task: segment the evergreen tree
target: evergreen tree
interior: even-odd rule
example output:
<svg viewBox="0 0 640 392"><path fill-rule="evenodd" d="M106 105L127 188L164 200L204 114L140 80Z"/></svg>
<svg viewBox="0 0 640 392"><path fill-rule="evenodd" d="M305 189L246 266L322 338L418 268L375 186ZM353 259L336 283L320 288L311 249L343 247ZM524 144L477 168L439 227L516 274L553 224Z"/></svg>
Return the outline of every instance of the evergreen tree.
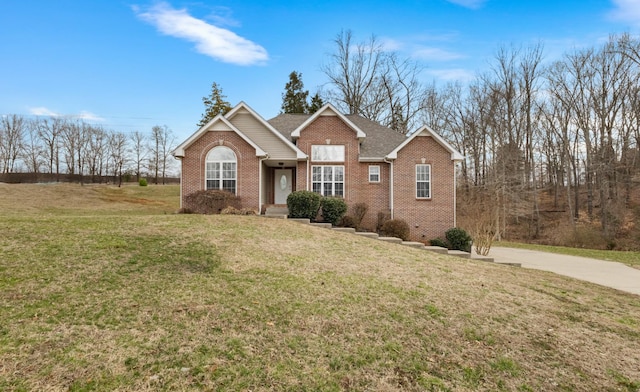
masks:
<svg viewBox="0 0 640 392"><path fill-rule="evenodd" d="M202 117L198 125L199 128L204 126L216 116L219 114L225 114L231 110L231 106L229 102L225 100L226 96L223 95L221 87L215 82L212 85L211 95L202 98L203 102L205 106L205 112Z"/></svg>
<svg viewBox="0 0 640 392"><path fill-rule="evenodd" d="M289 81L285 87L285 91L282 95L283 100L281 109L283 113L308 113L309 107L307 100L309 92L305 90L302 80L302 74L294 71L289 76Z"/></svg>
<svg viewBox="0 0 640 392"><path fill-rule="evenodd" d="M319 93L317 93L311 98L311 102L308 108L308 114L312 114L316 112L324 106L325 104L321 97L320 97Z"/></svg>

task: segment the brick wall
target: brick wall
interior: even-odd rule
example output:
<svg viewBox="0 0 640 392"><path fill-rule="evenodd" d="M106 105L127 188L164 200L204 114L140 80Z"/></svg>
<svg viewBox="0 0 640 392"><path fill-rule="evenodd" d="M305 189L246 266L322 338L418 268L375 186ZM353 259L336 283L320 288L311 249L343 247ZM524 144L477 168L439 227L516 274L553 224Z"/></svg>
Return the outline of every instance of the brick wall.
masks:
<svg viewBox="0 0 640 392"><path fill-rule="evenodd" d="M362 224L368 230L374 231L376 228L378 211L389 211L389 165L383 162L370 164L379 165L381 170L381 179L379 183L369 183L368 170L370 163L359 163L359 141L355 131L350 128L339 118L335 116L321 116L301 132L297 145L302 151L311 156L311 145L345 145L345 162L311 162L311 166L320 165L345 165L345 193L344 198L349 206L348 214L352 213L353 204L364 201L368 206L368 211ZM308 181L307 175L310 175L305 163L299 162L297 189L306 189Z"/></svg>
<svg viewBox="0 0 640 392"><path fill-rule="evenodd" d="M231 131L208 131L185 150L185 155L182 159L182 179L181 183L183 199L183 207L189 208L184 199L188 195L194 192L205 189L205 162L207 153L215 147L222 145L231 148L237 156L237 180L236 191L241 200L242 206L246 208L251 208L258 211L260 187L259 182L259 159L256 155L255 149L235 133Z"/></svg>
<svg viewBox="0 0 640 392"><path fill-rule="evenodd" d="M444 237L444 232L454 226L454 208L455 185L454 172L455 166L450 153L443 148L431 137L416 137L398 153L397 159L394 163L394 218L406 220L411 229L411 240L425 242L438 237ZM415 166L423 163L431 165L431 199L416 199Z"/></svg>

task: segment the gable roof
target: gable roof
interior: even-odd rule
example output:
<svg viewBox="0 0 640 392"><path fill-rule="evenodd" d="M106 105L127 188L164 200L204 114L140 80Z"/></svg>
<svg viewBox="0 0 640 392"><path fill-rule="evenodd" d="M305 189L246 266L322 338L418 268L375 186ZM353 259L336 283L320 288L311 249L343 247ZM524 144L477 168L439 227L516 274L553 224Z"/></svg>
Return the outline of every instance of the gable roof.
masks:
<svg viewBox="0 0 640 392"><path fill-rule="evenodd" d="M321 108L313 114L297 128L291 133L291 137L295 139L300 136L300 132L319 117L325 115L334 115L341 119L343 122L355 132L357 137L361 140L367 136L365 132L364 132L354 124L344 115L337 110L332 104L328 103Z"/></svg>
<svg viewBox="0 0 640 392"><path fill-rule="evenodd" d="M361 140L360 160L375 160L382 161L386 155L405 140L406 136L386 127L358 115L345 115L345 119L365 133L366 137ZM293 140L292 133L298 129L301 129L303 124L308 124L312 115L308 114L281 114L267 121L285 137Z"/></svg>
<svg viewBox="0 0 640 392"><path fill-rule="evenodd" d="M204 133L214 129L216 125L221 123L227 126L229 130L233 131L249 144L256 149L256 156L264 157L269 155L265 151L229 121L238 113L247 112L251 115L272 134L283 142L296 153L297 159L306 159L307 155L294 145L290 140L286 138L245 103L242 101L224 115L218 115L198 130L173 150L172 155L177 158L184 157L184 150L204 134Z"/></svg>
<svg viewBox="0 0 640 392"><path fill-rule="evenodd" d="M434 138L443 148L451 153L451 160L456 161L460 161L464 159L464 156L461 154L432 129L427 126L423 126L423 127L419 129L408 137L407 137L405 141L399 145L384 158L393 160L397 159L397 153L417 136L430 136Z"/></svg>
<svg viewBox="0 0 640 392"><path fill-rule="evenodd" d="M299 149L296 145L292 143L290 139L285 137L279 132L268 122L264 119L248 105L242 101L238 104L225 115L225 117L231 120L236 114L244 111L248 112L262 125L272 134L283 142L292 150L296 153L297 159L306 159L307 155Z"/></svg>
<svg viewBox="0 0 640 392"><path fill-rule="evenodd" d="M176 158L182 158L185 154L184 150L201 137L205 133L214 128L217 124L221 124L237 134L256 150L256 156L267 156L267 153L264 151L256 144L238 129L226 118L223 115L219 114L205 125L199 129L183 142L176 147L171 153Z"/></svg>

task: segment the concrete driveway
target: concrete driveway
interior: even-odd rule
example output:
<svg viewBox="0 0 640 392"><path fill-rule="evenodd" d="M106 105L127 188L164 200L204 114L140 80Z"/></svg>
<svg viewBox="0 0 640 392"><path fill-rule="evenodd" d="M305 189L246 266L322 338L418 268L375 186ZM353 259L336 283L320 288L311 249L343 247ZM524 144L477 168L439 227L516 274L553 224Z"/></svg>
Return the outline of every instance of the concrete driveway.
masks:
<svg viewBox="0 0 640 392"><path fill-rule="evenodd" d="M522 267L526 268L544 270L609 287L634 294L640 295L640 270L625 265L621 263L574 256L555 254L530 250L499 247L492 247L489 256L500 262L514 262L521 263Z"/></svg>

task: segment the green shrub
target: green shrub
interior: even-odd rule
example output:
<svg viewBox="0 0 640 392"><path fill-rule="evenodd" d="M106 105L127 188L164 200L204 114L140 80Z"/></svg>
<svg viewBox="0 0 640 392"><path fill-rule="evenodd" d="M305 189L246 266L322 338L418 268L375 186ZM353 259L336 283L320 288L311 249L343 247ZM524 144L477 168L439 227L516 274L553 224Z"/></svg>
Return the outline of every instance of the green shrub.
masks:
<svg viewBox="0 0 640 392"><path fill-rule="evenodd" d="M464 230L460 228L451 228L445 232L445 236L449 245L449 249L455 250L459 250L467 252L471 252L472 239L470 235Z"/></svg>
<svg viewBox="0 0 640 392"><path fill-rule="evenodd" d="M306 218L311 220L315 220L320 208L322 196L320 194L310 191L301 191L291 192L287 198L287 205L289 212L289 218Z"/></svg>
<svg viewBox="0 0 640 392"><path fill-rule="evenodd" d="M236 209L241 208L240 198L231 192L220 190L201 190L190 194L185 197L185 204L184 208L189 209L195 213L206 214L220 214L225 208L232 207Z"/></svg>
<svg viewBox="0 0 640 392"><path fill-rule="evenodd" d="M437 246L449 249L449 246L446 241L440 238L436 238L429 241L431 246Z"/></svg>
<svg viewBox="0 0 640 392"><path fill-rule="evenodd" d="M331 223L332 225L336 225L340 219L344 216L347 211L348 207L346 203L342 198L330 197L324 197L321 202L322 214L324 221Z"/></svg>
<svg viewBox="0 0 640 392"><path fill-rule="evenodd" d="M140 180L139 178L139 186L141 186L146 187L148 184L147 180L145 178L141 178Z"/></svg>
<svg viewBox="0 0 640 392"><path fill-rule="evenodd" d="M381 233L386 236L401 238L404 241L408 241L410 234L410 228L407 222L401 219L392 219L385 221L381 228Z"/></svg>

